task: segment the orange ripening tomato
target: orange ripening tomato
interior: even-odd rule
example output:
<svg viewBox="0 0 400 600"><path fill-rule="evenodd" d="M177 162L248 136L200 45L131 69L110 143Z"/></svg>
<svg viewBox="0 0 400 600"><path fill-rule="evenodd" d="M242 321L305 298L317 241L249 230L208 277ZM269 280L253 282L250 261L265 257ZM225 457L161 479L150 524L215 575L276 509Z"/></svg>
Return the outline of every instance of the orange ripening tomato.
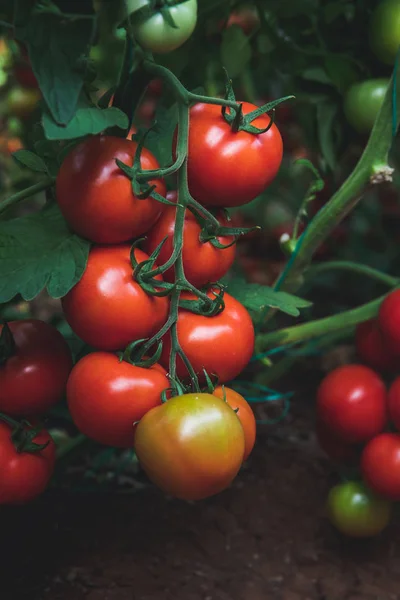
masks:
<svg viewBox="0 0 400 600"><path fill-rule="evenodd" d="M213 395L225 400L230 407L234 410L242 425L245 437L245 448L243 460L247 460L253 449L256 438L256 420L252 408L242 395L230 388L219 386L214 390Z"/></svg>

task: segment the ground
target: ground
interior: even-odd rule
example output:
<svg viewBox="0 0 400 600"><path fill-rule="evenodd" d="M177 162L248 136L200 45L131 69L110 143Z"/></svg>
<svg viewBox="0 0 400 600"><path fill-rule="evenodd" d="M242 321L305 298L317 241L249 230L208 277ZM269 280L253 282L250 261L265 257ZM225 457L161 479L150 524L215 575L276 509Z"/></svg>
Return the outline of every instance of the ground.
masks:
<svg viewBox="0 0 400 600"><path fill-rule="evenodd" d="M317 448L312 431L312 396L294 398L290 416L284 423L270 427L261 427L256 450L230 490L204 502L193 504L170 500L148 485L132 494L89 494L50 492L36 503L24 508L3 509L0 513L1 549L1 600L182 600L392 600L400 598L400 547L397 543L400 527L396 522L379 538L367 542L342 539L331 527L324 517L324 503L328 489L337 479L331 466Z"/></svg>

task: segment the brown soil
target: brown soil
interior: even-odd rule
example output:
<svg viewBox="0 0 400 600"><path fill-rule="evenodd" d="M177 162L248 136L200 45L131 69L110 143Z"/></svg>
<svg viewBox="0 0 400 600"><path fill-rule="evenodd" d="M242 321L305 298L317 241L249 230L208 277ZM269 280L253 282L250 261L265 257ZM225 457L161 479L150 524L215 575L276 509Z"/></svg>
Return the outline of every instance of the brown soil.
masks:
<svg viewBox="0 0 400 600"><path fill-rule="evenodd" d="M378 539L367 541L343 540L324 519L323 508L328 489L336 479L328 462L322 457L309 433L311 426L311 411L298 402L286 423L262 430L253 457L229 491L201 503L191 504L168 499L150 486L131 494L69 494L53 492L27 508L3 509L0 515L1 546L0 589L1 600L210 600L388 600L400 598L400 546L396 545L400 530L396 522Z"/></svg>

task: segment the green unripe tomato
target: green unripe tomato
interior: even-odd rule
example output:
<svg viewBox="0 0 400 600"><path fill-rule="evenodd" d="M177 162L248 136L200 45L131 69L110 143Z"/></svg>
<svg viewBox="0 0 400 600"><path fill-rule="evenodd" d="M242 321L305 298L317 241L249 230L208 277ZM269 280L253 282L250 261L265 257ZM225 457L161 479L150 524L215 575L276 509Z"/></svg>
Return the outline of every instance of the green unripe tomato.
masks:
<svg viewBox="0 0 400 600"><path fill-rule="evenodd" d="M400 4L399 0L383 0L377 7L373 13L371 18L369 35L371 48L376 56L383 62L390 65L394 64L396 55L400 45Z"/></svg>
<svg viewBox="0 0 400 600"><path fill-rule="evenodd" d="M388 525L391 515L392 506L390 502L373 494L362 482L349 481L338 485L332 488L329 494L327 504L328 516L332 524L343 534L347 536L360 538L376 536Z"/></svg>
<svg viewBox="0 0 400 600"><path fill-rule="evenodd" d="M385 94L389 84L389 79L383 78L381 79L372 79L362 82L354 84L347 90L344 100L344 109L345 115L349 123L360 133L370 133L377 115L382 105Z"/></svg>
<svg viewBox="0 0 400 600"><path fill-rule="evenodd" d="M197 19L197 0L184 0L180 3L173 6L168 7L167 2L162 10L158 9L151 13L147 19L143 21L134 17L136 12L144 7L149 6L149 0L128 0L128 11L130 11L133 30L135 37L142 47L152 52L161 54L168 53L181 46L192 34L196 25ZM169 22L163 10L168 10L171 17L175 25L175 27Z"/></svg>

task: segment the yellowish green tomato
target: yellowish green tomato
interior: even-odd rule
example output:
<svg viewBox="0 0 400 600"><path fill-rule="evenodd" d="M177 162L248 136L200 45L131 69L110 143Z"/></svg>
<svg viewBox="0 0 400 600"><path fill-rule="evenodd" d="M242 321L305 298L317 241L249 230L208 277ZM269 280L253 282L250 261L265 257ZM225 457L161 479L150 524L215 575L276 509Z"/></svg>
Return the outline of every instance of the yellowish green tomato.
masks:
<svg viewBox="0 0 400 600"><path fill-rule="evenodd" d="M347 536L360 538L376 536L383 531L390 521L392 506L390 502L377 496L372 492L361 482L350 481L338 485L332 488L329 494L327 504L328 516L332 524L343 534Z"/></svg>
<svg viewBox="0 0 400 600"><path fill-rule="evenodd" d="M149 0L128 0L128 9L131 15L132 26L135 37L142 47L152 52L161 54L168 53L179 47L186 42L193 32L197 21L197 0L184 0L178 4L172 6L168 6L168 2L159 0L160 7L158 3L155 10L150 12L148 17L143 20L136 15L137 11L146 7L150 7ZM175 26L172 25L166 14L167 10Z"/></svg>
<svg viewBox="0 0 400 600"><path fill-rule="evenodd" d="M370 23L370 46L376 56L383 62L390 65L394 64L395 60L400 44L400 0L382 0L373 13Z"/></svg>
<svg viewBox="0 0 400 600"><path fill-rule="evenodd" d="M369 133L373 126L374 122L381 107L389 84L389 79L384 78L380 79L373 79L354 84L349 88L345 95L344 102L344 109L345 115L349 123L360 133Z"/></svg>

